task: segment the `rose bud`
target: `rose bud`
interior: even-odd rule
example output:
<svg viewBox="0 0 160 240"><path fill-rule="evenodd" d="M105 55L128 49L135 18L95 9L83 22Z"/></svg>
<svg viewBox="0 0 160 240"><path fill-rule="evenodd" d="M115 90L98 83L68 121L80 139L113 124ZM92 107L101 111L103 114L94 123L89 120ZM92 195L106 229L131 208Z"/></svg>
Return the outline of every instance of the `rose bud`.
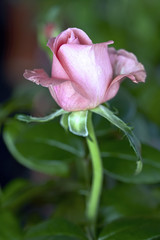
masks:
<svg viewBox="0 0 160 240"><path fill-rule="evenodd" d="M24 74L25 78L36 83L49 88L51 95L60 107L67 111L77 111L90 109L94 108L100 104L113 98L118 92L121 81L125 78L129 78L136 83L145 81L146 75L144 67L141 63L139 63L135 55L124 50L120 50L116 51L113 47L109 48L107 47L114 42L112 41L103 43L93 44L91 40L86 33L79 29L75 28L69 28L61 33L55 38L51 38L47 44L53 53L53 59L51 76L50 78L43 69L26 70Z"/></svg>

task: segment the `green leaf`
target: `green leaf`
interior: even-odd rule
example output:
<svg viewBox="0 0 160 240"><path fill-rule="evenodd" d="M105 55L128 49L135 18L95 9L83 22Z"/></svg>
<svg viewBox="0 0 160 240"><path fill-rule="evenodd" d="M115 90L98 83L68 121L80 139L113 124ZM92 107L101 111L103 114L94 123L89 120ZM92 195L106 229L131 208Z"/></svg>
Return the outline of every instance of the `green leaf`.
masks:
<svg viewBox="0 0 160 240"><path fill-rule="evenodd" d="M61 117L60 122L61 125L67 132L68 128L68 119L69 113L65 114L64 113Z"/></svg>
<svg viewBox="0 0 160 240"><path fill-rule="evenodd" d="M61 240L65 239L68 240L86 240L86 238L82 230L76 225L68 221L61 219L52 219L47 221L46 221L39 224L30 228L26 233L24 240L36 240L43 239L48 240L46 239Z"/></svg>
<svg viewBox="0 0 160 240"><path fill-rule="evenodd" d="M45 122L50 121L59 116L67 112L62 109L60 109L53 113L44 117L34 117L27 115L21 115L21 114L16 116L17 119L21 121L28 122L26 123L35 122Z"/></svg>
<svg viewBox="0 0 160 240"><path fill-rule="evenodd" d="M104 225L104 223L108 223L116 219L121 217L138 216L159 216L159 201L158 197L155 197L154 192L154 190L142 185L126 184L120 183L111 189L106 190L102 192L100 211L101 219L102 224Z"/></svg>
<svg viewBox="0 0 160 240"><path fill-rule="evenodd" d="M111 111L107 108L101 105L96 108L91 110L91 111L100 115L105 118L110 122L116 126L117 127L124 132L128 139L130 144L135 152L138 160L137 163L136 170L135 174L137 174L141 172L142 168L142 161L140 149L141 148L140 144L138 140L135 136L131 128L119 118Z"/></svg>
<svg viewBox="0 0 160 240"><path fill-rule="evenodd" d="M18 223L16 218L9 212L0 210L0 240L21 240L22 238L22 234Z"/></svg>
<svg viewBox="0 0 160 240"><path fill-rule="evenodd" d="M5 142L8 148L13 155L20 163L29 168L35 170L52 175L65 176L69 173L69 164L76 158L82 158L84 155L84 150L83 145L80 139L68 133L66 133L59 123L51 121L46 123L40 124L25 124L15 120L9 120L5 125L3 134Z"/></svg>
<svg viewBox="0 0 160 240"><path fill-rule="evenodd" d="M120 141L109 141L106 143L103 141L100 145L100 149L102 154L103 164L105 171L106 174L114 178L124 182L135 183L147 183L145 184L154 183L158 183L160 180L160 151L148 145L142 144L143 169L140 174L136 175L135 176L136 161L136 157L133 152L128 143L125 139Z"/></svg>
<svg viewBox="0 0 160 240"><path fill-rule="evenodd" d="M87 123L88 111L79 111L77 112L73 112L69 115L68 119L69 131L76 135L80 136L87 137L88 135Z"/></svg>
<svg viewBox="0 0 160 240"><path fill-rule="evenodd" d="M102 231L99 236L98 240L125 240L123 239L130 240L147 240L160 239L160 218L149 218L146 217L142 218L124 218L114 221L106 226Z"/></svg>

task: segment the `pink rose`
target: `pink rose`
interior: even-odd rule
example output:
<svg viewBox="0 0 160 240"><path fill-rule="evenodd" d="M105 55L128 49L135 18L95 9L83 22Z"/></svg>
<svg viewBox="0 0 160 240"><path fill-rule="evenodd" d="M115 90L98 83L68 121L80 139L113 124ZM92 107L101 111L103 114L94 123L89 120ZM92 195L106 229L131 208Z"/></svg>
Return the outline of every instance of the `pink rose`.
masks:
<svg viewBox="0 0 160 240"><path fill-rule="evenodd" d="M86 33L79 29L75 28L70 28L61 33L56 38L52 38L48 41L48 45L53 53L53 58L51 78L43 69L26 70L24 74L25 78L43 86L48 87L52 96L60 107L67 111L77 111L95 108L98 105L114 97L117 93L122 80L127 77L136 83L145 81L146 75L143 65L139 63L135 55L124 50L119 50L117 51L113 48L108 48L108 45L113 43L113 41L103 43L93 44L91 40Z"/></svg>

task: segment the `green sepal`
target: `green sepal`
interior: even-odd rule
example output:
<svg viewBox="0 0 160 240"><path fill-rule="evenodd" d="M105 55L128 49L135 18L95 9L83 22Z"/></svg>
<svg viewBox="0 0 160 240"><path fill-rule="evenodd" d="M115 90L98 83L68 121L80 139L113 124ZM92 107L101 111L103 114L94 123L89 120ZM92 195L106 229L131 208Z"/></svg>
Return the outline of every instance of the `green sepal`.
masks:
<svg viewBox="0 0 160 240"><path fill-rule="evenodd" d="M141 147L140 143L134 134L131 127L130 127L113 113L113 112L106 107L102 105L100 105L94 109L90 110L95 113L96 113L105 118L111 123L117 127L124 132L129 141L130 144L136 154L138 160L137 161L137 167L135 173L135 174L139 174L141 172L142 168L142 162L141 151Z"/></svg>
<svg viewBox="0 0 160 240"><path fill-rule="evenodd" d="M60 119L60 123L63 128L67 131L69 127L68 124L68 119L69 113L65 113L67 114L63 114Z"/></svg>
<svg viewBox="0 0 160 240"><path fill-rule="evenodd" d="M87 119L88 117L88 111L80 111L76 112L72 112L69 116L68 119L68 123L69 131L76 135L86 137L88 136Z"/></svg>
<svg viewBox="0 0 160 240"><path fill-rule="evenodd" d="M53 113L44 117L33 117L28 115L24 115L20 114L21 115L16 115L16 118L21 121L29 123L32 122L46 122L50 121L59 116L68 112L64 111L66 110L60 109Z"/></svg>

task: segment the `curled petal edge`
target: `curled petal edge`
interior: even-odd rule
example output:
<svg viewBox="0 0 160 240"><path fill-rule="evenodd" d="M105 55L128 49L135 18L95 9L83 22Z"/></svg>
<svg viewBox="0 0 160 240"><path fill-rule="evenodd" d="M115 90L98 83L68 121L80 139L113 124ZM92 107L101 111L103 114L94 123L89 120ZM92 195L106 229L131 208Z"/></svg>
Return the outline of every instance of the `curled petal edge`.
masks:
<svg viewBox="0 0 160 240"><path fill-rule="evenodd" d="M35 69L31 70L25 70L24 75L23 73L24 78L33 82L44 87L54 86L58 85L62 83L67 80L62 79L64 80L60 79L56 78L57 79L53 78L50 78L46 72L42 69Z"/></svg>
<svg viewBox="0 0 160 240"><path fill-rule="evenodd" d="M105 101L112 99L117 93L119 89L120 85L121 82L126 78L127 78L131 79L134 83L142 82L146 81L144 80L146 76L146 75L145 71L136 71L138 72L133 72L130 74L123 74L119 75L113 79L113 80L106 91L104 98L104 102ZM136 76L137 74L141 74L142 75L141 79L137 80Z"/></svg>

